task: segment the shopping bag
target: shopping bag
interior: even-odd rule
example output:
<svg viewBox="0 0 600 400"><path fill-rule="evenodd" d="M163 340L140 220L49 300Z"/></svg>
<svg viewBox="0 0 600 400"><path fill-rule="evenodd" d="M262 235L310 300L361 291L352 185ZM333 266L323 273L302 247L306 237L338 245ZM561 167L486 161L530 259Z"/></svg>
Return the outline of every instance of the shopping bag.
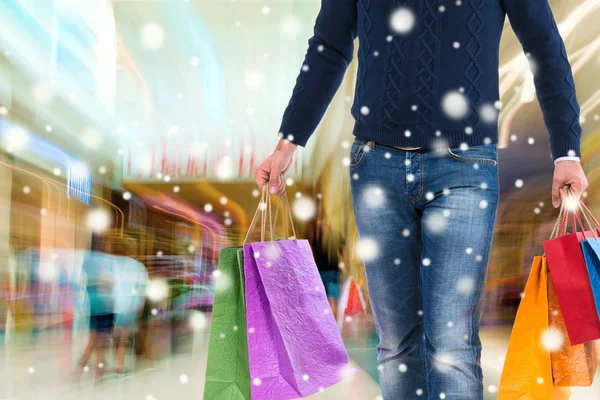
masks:
<svg viewBox="0 0 600 400"><path fill-rule="evenodd" d="M221 249L212 314L212 320L210 330L205 384L203 400L250 400L250 379L246 330L243 261L243 253L242 246Z"/></svg>
<svg viewBox="0 0 600 400"><path fill-rule="evenodd" d="M581 244L588 273L599 318L600 318L600 237L600 224L585 204L581 201L582 214L585 218L589 225L593 225L596 230L593 238L588 238L582 241ZM593 223L590 223L590 218Z"/></svg>
<svg viewBox="0 0 600 400"><path fill-rule="evenodd" d="M589 238L581 242L582 249L591 285L599 320L600 318L600 241L595 238Z"/></svg>
<svg viewBox="0 0 600 400"><path fill-rule="evenodd" d="M567 337L567 332L551 278L548 275L548 312L550 329L547 334L546 339L547 343L551 348L551 359L553 382L555 386L591 386L593 381L600 358L600 340L592 341L580 344L574 346L570 346Z"/></svg>
<svg viewBox="0 0 600 400"><path fill-rule="evenodd" d="M252 400L286 400L306 397L339 382L353 374L356 370L348 365L348 357L325 293L324 289L308 240L298 240L294 232L294 240L272 240L272 225L271 240L244 244L244 266L246 289L246 310ZM288 204L284 209L284 219L291 217ZM270 199L267 192L266 207L270 215ZM283 200L287 204L287 197L282 195Z"/></svg>
<svg viewBox="0 0 600 400"><path fill-rule="evenodd" d="M586 231L581 222L580 216L577 210L573 211L566 208L567 201L562 200L561 211L562 216L558 237L544 241L543 246L547 260L550 273L563 316L570 344L572 346L600 338L600 324L590 281L580 242L588 237L592 237L596 232ZM571 214L573 233L565 234L569 214ZM577 231L575 220L576 215L582 231Z"/></svg>
<svg viewBox="0 0 600 400"><path fill-rule="evenodd" d="M560 397L553 397L552 375L550 351L543 346L542 337L549 327L548 310L547 279L547 265L544 257L536 256L533 261L522 299L518 308L510 339L503 369L501 376L497 400L535 400L556 399Z"/></svg>

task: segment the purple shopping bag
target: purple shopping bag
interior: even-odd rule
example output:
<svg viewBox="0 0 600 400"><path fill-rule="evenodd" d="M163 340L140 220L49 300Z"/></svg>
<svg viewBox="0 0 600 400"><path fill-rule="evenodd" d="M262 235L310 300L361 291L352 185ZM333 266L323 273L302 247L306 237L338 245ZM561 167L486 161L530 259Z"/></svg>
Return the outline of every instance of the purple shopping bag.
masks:
<svg viewBox="0 0 600 400"><path fill-rule="evenodd" d="M353 375L357 370L349 366L347 354L310 247L308 240L273 240L273 227L271 226L271 241L265 241L266 220L265 209L269 214L269 221L271 225L270 197L263 187L263 197L243 244L245 285L246 315L251 385L251 399L256 400L285 400L307 397ZM263 213L260 242L247 243L259 211ZM285 194L279 199L284 201L284 238L287 238L287 218L291 216Z"/></svg>

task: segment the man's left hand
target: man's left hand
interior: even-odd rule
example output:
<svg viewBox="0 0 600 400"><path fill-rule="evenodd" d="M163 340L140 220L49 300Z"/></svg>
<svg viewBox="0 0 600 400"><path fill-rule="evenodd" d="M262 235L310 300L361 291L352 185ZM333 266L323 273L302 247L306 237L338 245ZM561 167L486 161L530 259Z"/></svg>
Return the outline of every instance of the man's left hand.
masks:
<svg viewBox="0 0 600 400"><path fill-rule="evenodd" d="M555 208L559 207L563 197L566 193L568 187L570 187L578 199L588 186L588 182L584 172L579 161L573 160L563 160L556 162L555 166L554 175L552 186L552 203Z"/></svg>

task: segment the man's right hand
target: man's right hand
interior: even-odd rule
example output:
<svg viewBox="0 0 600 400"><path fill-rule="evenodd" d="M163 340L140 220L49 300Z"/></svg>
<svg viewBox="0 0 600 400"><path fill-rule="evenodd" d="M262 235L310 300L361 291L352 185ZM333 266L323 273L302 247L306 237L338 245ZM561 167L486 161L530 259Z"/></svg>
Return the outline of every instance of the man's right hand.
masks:
<svg viewBox="0 0 600 400"><path fill-rule="evenodd" d="M285 183L282 177L292 165L293 157L298 145L281 138L274 152L259 165L255 172L255 176L259 189L262 189L265 183L269 182L269 190L270 194L275 196L283 194L285 190Z"/></svg>

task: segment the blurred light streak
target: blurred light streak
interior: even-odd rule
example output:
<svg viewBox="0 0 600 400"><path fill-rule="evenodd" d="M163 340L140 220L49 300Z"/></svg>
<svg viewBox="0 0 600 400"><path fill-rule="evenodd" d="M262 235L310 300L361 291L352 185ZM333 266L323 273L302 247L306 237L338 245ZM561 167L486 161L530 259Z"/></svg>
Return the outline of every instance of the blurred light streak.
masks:
<svg viewBox="0 0 600 400"><path fill-rule="evenodd" d="M117 39L118 53L119 63L123 68L127 68L132 71L135 76L137 77L142 88L143 94L143 98L147 99L147 103L142 104L151 104L153 96L152 95L152 91L147 81L144 77L139 68L129 53L122 40L118 35ZM152 112L149 108L146 112Z"/></svg>
<svg viewBox="0 0 600 400"><path fill-rule="evenodd" d="M39 179L48 183L61 186L66 188L67 186L65 183L59 182L51 179L45 178L34 173L24 169L11 164L0 161L0 165L7 167L12 169L35 177ZM113 203L98 196L91 194L90 197L101 201L107 204L116 212L117 218L117 224L120 220L120 237L123 238L124 224L124 214L120 208ZM66 189L62 189L66 193ZM77 189L73 189L71 190L77 191ZM121 217L119 220L119 214Z"/></svg>
<svg viewBox="0 0 600 400"><path fill-rule="evenodd" d="M204 84L204 98L205 116L210 119L224 123L226 114L225 109L225 81L222 73L223 69L219 62L219 53L214 39L204 23L197 17L198 13L191 9L191 4L187 7L172 7L165 1L162 11L165 18L175 35L184 39L176 42L188 52L202 60L202 66L199 70Z"/></svg>

